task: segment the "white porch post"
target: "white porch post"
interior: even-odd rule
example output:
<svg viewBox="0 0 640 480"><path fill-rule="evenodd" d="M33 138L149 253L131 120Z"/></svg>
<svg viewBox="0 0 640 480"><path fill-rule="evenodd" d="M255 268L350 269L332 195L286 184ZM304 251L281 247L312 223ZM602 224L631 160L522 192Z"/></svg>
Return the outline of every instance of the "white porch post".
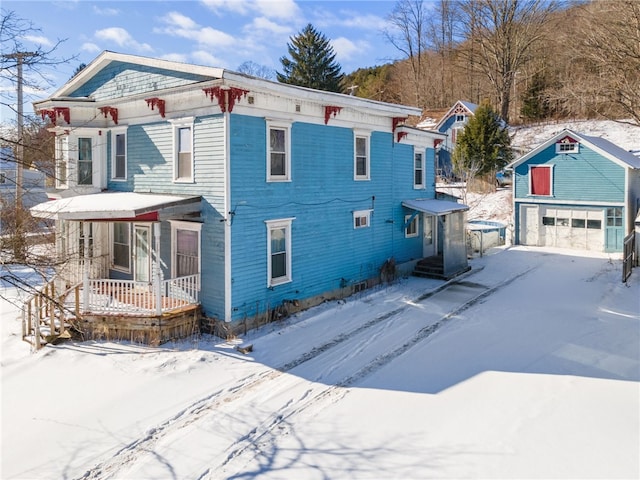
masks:
<svg viewBox="0 0 640 480"><path fill-rule="evenodd" d="M159 317L162 313L162 272L160 262L160 248L161 226L160 222L156 222L153 229L154 239L153 265L154 271L154 277L156 301L156 313Z"/></svg>
<svg viewBox="0 0 640 480"><path fill-rule="evenodd" d="M90 299L89 290L89 280L90 258L89 245L90 227L90 223L84 220L83 225L83 248L84 252L83 271L83 313L89 311L89 297Z"/></svg>

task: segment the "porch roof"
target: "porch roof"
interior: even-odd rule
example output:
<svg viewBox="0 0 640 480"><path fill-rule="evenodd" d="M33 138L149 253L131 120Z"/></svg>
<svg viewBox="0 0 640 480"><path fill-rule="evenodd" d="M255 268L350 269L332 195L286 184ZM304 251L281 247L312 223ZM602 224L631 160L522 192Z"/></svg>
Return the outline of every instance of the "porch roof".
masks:
<svg viewBox="0 0 640 480"><path fill-rule="evenodd" d="M402 205L408 208L419 211L438 216L456 212L469 210L469 206L450 201L433 199L415 199L413 200L406 200L402 201Z"/></svg>
<svg viewBox="0 0 640 480"><path fill-rule="evenodd" d="M58 220L134 220L148 214L168 209L175 213L182 213L199 212L201 197L127 192L108 192L85 195L79 195L41 203L29 209L34 217Z"/></svg>

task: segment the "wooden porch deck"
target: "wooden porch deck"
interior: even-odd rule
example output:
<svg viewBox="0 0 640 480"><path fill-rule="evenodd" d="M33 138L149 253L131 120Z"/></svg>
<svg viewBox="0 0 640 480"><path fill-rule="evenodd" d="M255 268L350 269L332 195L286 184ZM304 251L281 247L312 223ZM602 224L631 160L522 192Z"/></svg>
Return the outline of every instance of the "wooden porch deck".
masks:
<svg viewBox="0 0 640 480"><path fill-rule="evenodd" d="M38 349L45 344L74 335L82 339L129 340L140 343L157 344L193 333L197 326L199 306L199 274L186 277L166 280L159 285L143 284L125 280L99 279L90 280L86 292L83 284L78 284L60 294L56 292L54 280L44 286L40 292L28 299L23 308L23 339Z"/></svg>

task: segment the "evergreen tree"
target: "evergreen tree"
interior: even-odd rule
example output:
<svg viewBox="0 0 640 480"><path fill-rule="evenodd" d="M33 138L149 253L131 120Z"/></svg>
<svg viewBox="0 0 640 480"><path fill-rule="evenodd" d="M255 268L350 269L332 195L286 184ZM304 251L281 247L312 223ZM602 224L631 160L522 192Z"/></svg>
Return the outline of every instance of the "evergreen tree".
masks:
<svg viewBox="0 0 640 480"><path fill-rule="evenodd" d="M342 92L341 84L343 77L340 65L334 61L336 56L326 37L315 29L312 25L308 24L299 34L291 38L291 42L287 44L289 54L291 58L283 57L280 60L283 66L283 73L277 72L277 78L278 82L334 92Z"/></svg>
<svg viewBox="0 0 640 480"><path fill-rule="evenodd" d="M521 111L522 116L529 120L542 120L547 118L551 115L551 110L549 98L547 91L549 87L547 80L542 73L535 73L528 88L523 95L523 103Z"/></svg>
<svg viewBox="0 0 640 480"><path fill-rule="evenodd" d="M460 176L466 177L468 181L478 177L494 178L496 172L504 167L512 158L512 151L510 147L510 138L506 126L489 104L483 103L476 110L457 139L453 157L454 168ZM492 185L496 182L491 180Z"/></svg>

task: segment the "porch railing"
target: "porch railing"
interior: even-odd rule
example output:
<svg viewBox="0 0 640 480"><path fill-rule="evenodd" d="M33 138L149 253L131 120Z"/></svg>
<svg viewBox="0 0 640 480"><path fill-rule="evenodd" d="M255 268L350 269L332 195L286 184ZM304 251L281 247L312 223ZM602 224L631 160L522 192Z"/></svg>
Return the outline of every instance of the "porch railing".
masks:
<svg viewBox="0 0 640 480"><path fill-rule="evenodd" d="M89 281L89 303L88 308L84 307L82 299L80 300L81 310L90 312L94 314L112 314L117 313L130 315L141 314L165 313L181 307L198 303L200 287L200 274L163 280L158 291L152 283L144 283L127 280L101 279L93 279Z"/></svg>
<svg viewBox="0 0 640 480"><path fill-rule="evenodd" d="M23 306L23 321L22 336L24 340L29 340L38 349L51 338L66 334L66 322L81 318L83 314L132 316L165 313L197 304L199 300L200 284L200 275L196 274L162 281L159 287L153 284L136 282L129 280L97 279L89 280L89 292L86 296L81 282L61 293L55 288L55 281L51 281L42 288L40 292L30 297ZM84 305L87 298L89 303Z"/></svg>

